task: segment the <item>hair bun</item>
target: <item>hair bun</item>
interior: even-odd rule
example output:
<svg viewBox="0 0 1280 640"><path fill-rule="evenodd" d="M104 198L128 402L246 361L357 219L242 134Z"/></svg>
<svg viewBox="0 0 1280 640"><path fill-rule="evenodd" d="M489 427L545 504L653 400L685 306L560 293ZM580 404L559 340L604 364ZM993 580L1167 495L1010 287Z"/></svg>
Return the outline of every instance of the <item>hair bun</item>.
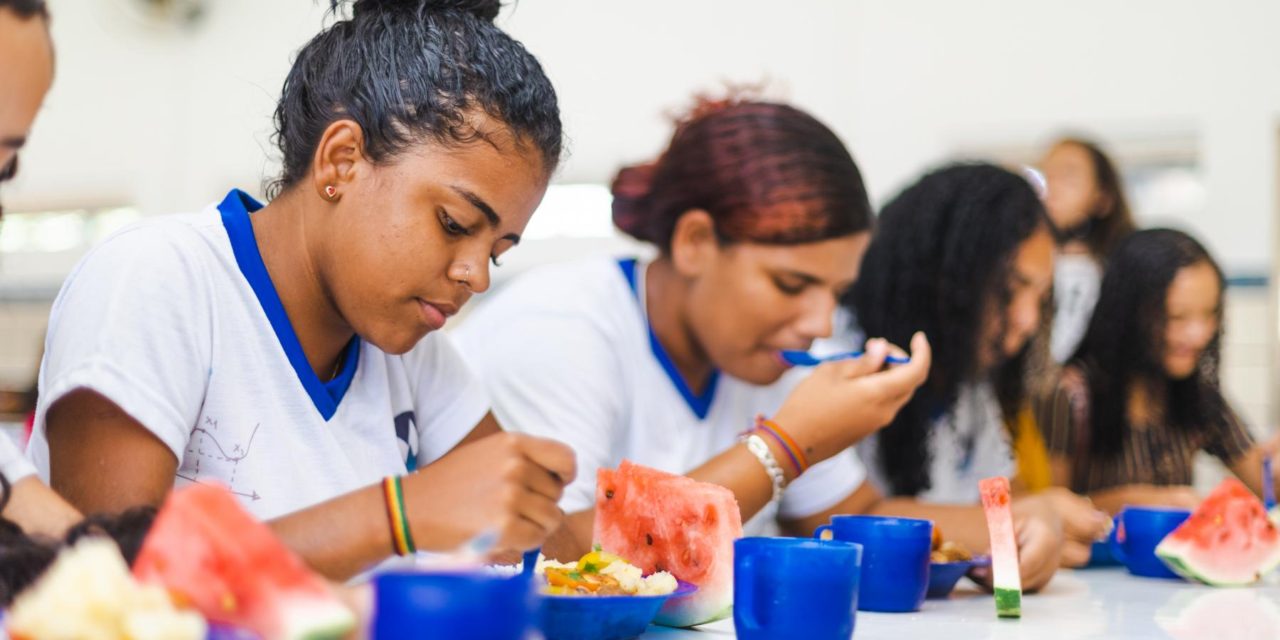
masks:
<svg viewBox="0 0 1280 640"><path fill-rule="evenodd" d="M431 13L446 13L453 12L471 15L485 22L493 22L499 14L501 7L501 0L356 0L352 3L354 15L384 13L396 14L394 13L425 11ZM342 0L333 0L335 8L340 4Z"/></svg>
<svg viewBox="0 0 1280 640"><path fill-rule="evenodd" d="M621 168L611 184L613 222L623 232L643 242L655 242L651 218L648 214L646 202L652 188L654 175L657 169L657 163L650 163Z"/></svg>

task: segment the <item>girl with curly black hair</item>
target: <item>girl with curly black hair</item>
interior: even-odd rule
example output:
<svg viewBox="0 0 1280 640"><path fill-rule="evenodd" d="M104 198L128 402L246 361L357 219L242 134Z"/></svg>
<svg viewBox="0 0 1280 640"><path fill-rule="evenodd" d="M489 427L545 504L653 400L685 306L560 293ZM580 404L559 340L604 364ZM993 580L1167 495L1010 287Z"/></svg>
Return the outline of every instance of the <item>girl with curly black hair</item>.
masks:
<svg viewBox="0 0 1280 640"><path fill-rule="evenodd" d="M948 535L970 536L980 545L986 529L977 510L979 478L996 475L1013 476L1015 471L1008 430L1025 402L1029 363L1034 360L1032 347L1047 315L1052 279L1054 242L1038 195L1023 177L988 164L956 164L929 173L884 206L858 282L845 300L861 331L893 340L924 330L934 344L934 362L928 379L886 428L859 444L858 451L868 466L874 486L888 499L882 509L921 513L938 521ZM1107 519L1067 492L1058 490L1047 495L1019 499L1014 513L1056 526L1066 524L1062 562L1076 565L1088 559L1088 543L1105 529Z"/></svg>
<svg viewBox="0 0 1280 640"><path fill-rule="evenodd" d="M1262 493L1261 459L1274 444L1258 445L1220 392L1219 367L1223 320L1223 274L1211 255L1190 235L1171 229L1140 230L1122 242L1110 258L1097 306L1081 346L1070 361L1057 388L1043 403L1040 411L1057 484L1091 496L1097 505L1114 512L1126 504L1148 504L1193 507L1200 501L1192 489L1194 455L1204 450L1223 462L1255 492Z"/></svg>
<svg viewBox="0 0 1280 640"><path fill-rule="evenodd" d="M88 254L66 281L52 310L30 456L54 488L85 513L114 513L135 505L158 505L176 484L215 482L226 485L311 565L332 578L347 578L396 553L453 549L484 530L497 532L497 553L536 548L562 521L556 501L574 474L573 451L549 440L501 432L473 375L440 328L471 296L489 288L489 262L517 244L560 159L562 134L556 94L537 59L495 24L499 0L357 0L333 3L336 19L301 49L291 67L274 117L284 166L265 206L237 189L198 214L151 218L104 241Z"/></svg>

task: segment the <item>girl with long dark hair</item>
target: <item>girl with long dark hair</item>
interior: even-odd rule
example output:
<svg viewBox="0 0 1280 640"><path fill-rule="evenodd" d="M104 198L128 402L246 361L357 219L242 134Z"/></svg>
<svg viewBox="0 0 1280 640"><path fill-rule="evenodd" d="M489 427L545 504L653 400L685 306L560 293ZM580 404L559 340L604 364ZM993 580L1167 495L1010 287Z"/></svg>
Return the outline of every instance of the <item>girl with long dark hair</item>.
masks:
<svg viewBox="0 0 1280 640"><path fill-rule="evenodd" d="M1257 493L1262 493L1261 461L1266 452L1254 439L1220 391L1219 368L1223 321L1224 277L1213 257L1191 236L1169 228L1139 231L1122 241L1109 260L1098 303L1081 345L1064 370L1060 384L1042 405L1040 422L1045 432L1057 484L1091 496L1099 506L1114 512L1126 504L1193 506L1200 500L1192 489L1194 454L1203 450L1215 456Z"/></svg>

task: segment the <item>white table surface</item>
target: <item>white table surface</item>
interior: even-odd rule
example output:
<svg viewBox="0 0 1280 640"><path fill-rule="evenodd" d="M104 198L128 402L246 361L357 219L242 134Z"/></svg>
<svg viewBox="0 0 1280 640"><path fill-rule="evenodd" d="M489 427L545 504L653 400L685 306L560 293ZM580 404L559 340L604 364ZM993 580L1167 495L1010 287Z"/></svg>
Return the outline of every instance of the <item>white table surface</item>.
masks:
<svg viewBox="0 0 1280 640"><path fill-rule="evenodd" d="M1280 589L1275 572L1265 583L1245 588L1215 588L1186 582L1134 577L1118 567L1061 571L1041 593L1024 596L1022 619L997 619L992 596L979 591L969 580L963 580L948 600L927 600L921 610L907 615L858 611L854 639L910 640L915 638L972 639L982 638L1011 639L1150 638L1184 640L1280 639ZM731 619L688 630L651 627L643 639L686 640L709 640L735 637Z"/></svg>

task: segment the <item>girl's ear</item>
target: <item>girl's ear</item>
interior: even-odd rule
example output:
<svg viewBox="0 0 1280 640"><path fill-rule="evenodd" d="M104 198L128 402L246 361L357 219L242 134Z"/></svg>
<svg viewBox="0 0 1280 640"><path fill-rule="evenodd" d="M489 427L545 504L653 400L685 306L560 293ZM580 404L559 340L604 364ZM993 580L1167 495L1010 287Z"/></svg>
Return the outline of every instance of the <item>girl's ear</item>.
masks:
<svg viewBox="0 0 1280 640"><path fill-rule="evenodd" d="M700 209L693 209L684 213L677 221L671 237L670 250L672 261L678 272L687 277L696 278L704 272L711 260L718 256L720 247L713 220L709 213Z"/></svg>
<svg viewBox="0 0 1280 640"><path fill-rule="evenodd" d="M312 187L321 198L330 201L334 201L340 198L344 187L356 177L367 162L364 152L363 131L359 124L351 120L339 120L330 124L323 133L315 151L312 169Z"/></svg>

